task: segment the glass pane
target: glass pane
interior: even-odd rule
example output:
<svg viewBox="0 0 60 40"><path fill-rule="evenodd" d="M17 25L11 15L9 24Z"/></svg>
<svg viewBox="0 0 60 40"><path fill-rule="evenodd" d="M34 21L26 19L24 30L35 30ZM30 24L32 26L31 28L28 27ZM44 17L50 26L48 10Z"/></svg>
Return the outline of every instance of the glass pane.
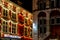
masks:
<svg viewBox="0 0 60 40"><path fill-rule="evenodd" d="M46 19L43 19L43 24L46 24Z"/></svg>
<svg viewBox="0 0 60 40"><path fill-rule="evenodd" d="M5 25L5 21L4 20L2 25Z"/></svg>
<svg viewBox="0 0 60 40"><path fill-rule="evenodd" d="M16 33L16 24L12 24L12 33Z"/></svg>
<svg viewBox="0 0 60 40"><path fill-rule="evenodd" d="M40 20L40 26L42 24L42 20Z"/></svg>
<svg viewBox="0 0 60 40"><path fill-rule="evenodd" d="M5 15L5 9L3 9L3 15Z"/></svg>
<svg viewBox="0 0 60 40"><path fill-rule="evenodd" d="M46 27L44 27L44 33L46 33Z"/></svg>
<svg viewBox="0 0 60 40"><path fill-rule="evenodd" d="M50 23L52 24L56 23L55 22L54 23L55 19L51 19Z"/></svg>
<svg viewBox="0 0 60 40"><path fill-rule="evenodd" d="M46 33L46 27L42 26L41 28L40 26L40 33L44 33L42 34Z"/></svg>
<svg viewBox="0 0 60 40"><path fill-rule="evenodd" d="M5 13L6 17L8 15L8 11L6 9Z"/></svg>
<svg viewBox="0 0 60 40"><path fill-rule="evenodd" d="M12 13L12 18L15 19L16 19L16 14Z"/></svg>
<svg viewBox="0 0 60 40"><path fill-rule="evenodd" d="M42 33L42 27L40 27L40 33Z"/></svg>
<svg viewBox="0 0 60 40"><path fill-rule="evenodd" d="M54 1L51 1L50 3L50 7L53 8L54 8Z"/></svg>
<svg viewBox="0 0 60 40"><path fill-rule="evenodd" d="M1 17L0 19L0 24L1 22Z"/></svg>
<svg viewBox="0 0 60 40"><path fill-rule="evenodd" d="M4 26L3 24L3 32L7 32L7 26Z"/></svg>
<svg viewBox="0 0 60 40"><path fill-rule="evenodd" d="M27 36L27 28L25 28L25 36Z"/></svg>
<svg viewBox="0 0 60 40"><path fill-rule="evenodd" d="M60 18L56 18L56 23L60 23Z"/></svg>
<svg viewBox="0 0 60 40"><path fill-rule="evenodd" d="M12 18L11 16L12 21L16 21L16 14L12 13Z"/></svg>
<svg viewBox="0 0 60 40"><path fill-rule="evenodd" d="M8 14L7 15L8 11L4 9L3 10L3 15L5 16L9 15Z"/></svg>

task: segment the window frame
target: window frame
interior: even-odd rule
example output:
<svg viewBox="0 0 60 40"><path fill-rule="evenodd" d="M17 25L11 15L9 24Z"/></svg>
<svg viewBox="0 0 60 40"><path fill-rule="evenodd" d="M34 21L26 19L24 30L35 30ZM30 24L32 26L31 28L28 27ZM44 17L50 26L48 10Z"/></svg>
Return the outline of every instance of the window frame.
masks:
<svg viewBox="0 0 60 40"><path fill-rule="evenodd" d="M4 20L2 22L2 29L4 33L9 33L9 31L8 28L9 30L8 23L8 22ZM7 23L7 24L6 25L6 23ZM6 28L7 28L7 29L6 30Z"/></svg>
<svg viewBox="0 0 60 40"><path fill-rule="evenodd" d="M55 17L50 18L50 25L60 25L60 23L57 23L57 18L60 18L59 16ZM54 19L54 24L51 24L51 19Z"/></svg>
<svg viewBox="0 0 60 40"><path fill-rule="evenodd" d="M47 26L46 28L47 25L47 21L46 17L40 17L38 18L39 22L38 24L39 26L39 32L41 27L43 30L44 26L46 29L46 32L44 33L40 33L40 32L38 33L42 35L41 36L47 33ZM44 25L44 23L40 25L40 20L42 20L43 18L46 22ZM43 31L42 30L42 32L43 32Z"/></svg>
<svg viewBox="0 0 60 40"><path fill-rule="evenodd" d="M17 24L11 22L11 32L12 34L17 34ZM16 32L14 33L13 31L14 31ZM14 28L15 30L12 29ZM16 26L13 26L14 25Z"/></svg>
<svg viewBox="0 0 60 40"><path fill-rule="evenodd" d="M48 24L43 22L43 21L41 23L43 24L40 24L41 19L42 20L44 20L47 21L45 17L40 17L39 20L39 25L45 25Z"/></svg>
<svg viewBox="0 0 60 40"><path fill-rule="evenodd" d="M4 17L8 17L8 10L3 8L3 15ZM6 12L7 12L7 13L6 14Z"/></svg>
<svg viewBox="0 0 60 40"><path fill-rule="evenodd" d="M59 25L60 25L60 23L57 23L57 18L59 18L60 20L60 17L56 17L56 24Z"/></svg>
<svg viewBox="0 0 60 40"><path fill-rule="evenodd" d="M16 13L12 12L11 17L11 19L14 23L15 21L16 23L17 17ZM15 18L13 18L14 15Z"/></svg>
<svg viewBox="0 0 60 40"><path fill-rule="evenodd" d="M28 28L26 27L24 27L24 35L27 36L28 34Z"/></svg>
<svg viewBox="0 0 60 40"><path fill-rule="evenodd" d="M54 25L56 24L56 19L57 18L53 17L51 18L50 19L50 25ZM54 19L54 23L53 24L51 23L51 19Z"/></svg>

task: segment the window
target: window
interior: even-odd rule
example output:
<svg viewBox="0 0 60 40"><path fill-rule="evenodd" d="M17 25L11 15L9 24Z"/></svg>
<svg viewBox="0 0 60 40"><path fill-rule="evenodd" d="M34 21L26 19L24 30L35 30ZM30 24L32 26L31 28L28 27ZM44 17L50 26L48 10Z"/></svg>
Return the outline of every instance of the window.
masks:
<svg viewBox="0 0 60 40"><path fill-rule="evenodd" d="M55 23L55 19L51 19L50 22L50 24L54 24Z"/></svg>
<svg viewBox="0 0 60 40"><path fill-rule="evenodd" d="M46 34L46 27L42 27L44 26L40 27L40 33L44 34L45 32Z"/></svg>
<svg viewBox="0 0 60 40"><path fill-rule="evenodd" d="M0 25L1 23L1 17L0 19Z"/></svg>
<svg viewBox="0 0 60 40"><path fill-rule="evenodd" d="M0 26L0 32L1 30L1 24Z"/></svg>
<svg viewBox="0 0 60 40"><path fill-rule="evenodd" d="M16 20L16 14L12 13L11 20L15 22Z"/></svg>
<svg viewBox="0 0 60 40"><path fill-rule="evenodd" d="M2 26L3 24L3 32L6 33L8 32L8 23L4 21L3 22Z"/></svg>
<svg viewBox="0 0 60 40"><path fill-rule="evenodd" d="M3 10L3 16L6 17L8 16L8 11L4 9Z"/></svg>
<svg viewBox="0 0 60 40"><path fill-rule="evenodd" d="M7 8L8 8L8 3L6 2L4 2L4 7Z"/></svg>
<svg viewBox="0 0 60 40"><path fill-rule="evenodd" d="M60 4L60 0L56 0L56 7L59 8Z"/></svg>
<svg viewBox="0 0 60 40"><path fill-rule="evenodd" d="M40 10L44 10L46 7L46 3L41 3L40 6Z"/></svg>
<svg viewBox="0 0 60 40"><path fill-rule="evenodd" d="M25 19L25 24L28 25L27 23L27 19Z"/></svg>
<svg viewBox="0 0 60 40"><path fill-rule="evenodd" d="M40 19L40 25L46 24L46 19Z"/></svg>
<svg viewBox="0 0 60 40"><path fill-rule="evenodd" d="M11 40L8 38L4 38L1 40Z"/></svg>
<svg viewBox="0 0 60 40"><path fill-rule="evenodd" d="M2 7L0 5L0 16L2 13Z"/></svg>
<svg viewBox="0 0 60 40"><path fill-rule="evenodd" d="M54 8L54 0L51 0L50 3L50 8Z"/></svg>
<svg viewBox="0 0 60 40"><path fill-rule="evenodd" d="M40 20L40 26L42 24L42 20Z"/></svg>
<svg viewBox="0 0 60 40"><path fill-rule="evenodd" d="M6 34L7 30L7 26L4 26L3 24L3 32L5 32Z"/></svg>
<svg viewBox="0 0 60 40"><path fill-rule="evenodd" d="M17 7L13 6L13 11L16 12L16 8Z"/></svg>
<svg viewBox="0 0 60 40"><path fill-rule="evenodd" d="M16 34L16 24L12 24L12 33L15 34Z"/></svg>
<svg viewBox="0 0 60 40"><path fill-rule="evenodd" d="M25 36L27 36L27 28L25 28Z"/></svg>
<svg viewBox="0 0 60 40"><path fill-rule="evenodd" d="M45 1L47 0L42 1L38 0L37 5L38 5L38 9L41 10L45 10L46 6L46 2Z"/></svg>
<svg viewBox="0 0 60 40"><path fill-rule="evenodd" d="M57 24L60 23L60 18L56 18L56 22Z"/></svg>
<svg viewBox="0 0 60 40"><path fill-rule="evenodd" d="M47 29L46 24L46 19L44 18L40 18L37 20L39 20L38 24L39 22L38 26L39 34L44 34L48 31L45 30Z"/></svg>

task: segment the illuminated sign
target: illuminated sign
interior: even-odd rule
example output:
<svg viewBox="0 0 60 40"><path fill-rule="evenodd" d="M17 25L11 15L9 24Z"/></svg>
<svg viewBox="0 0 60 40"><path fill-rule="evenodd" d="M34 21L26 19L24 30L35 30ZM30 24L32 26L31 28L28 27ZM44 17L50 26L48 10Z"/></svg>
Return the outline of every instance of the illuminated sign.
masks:
<svg viewBox="0 0 60 40"><path fill-rule="evenodd" d="M4 37L16 38L22 38L20 36L16 36L5 34L4 33Z"/></svg>

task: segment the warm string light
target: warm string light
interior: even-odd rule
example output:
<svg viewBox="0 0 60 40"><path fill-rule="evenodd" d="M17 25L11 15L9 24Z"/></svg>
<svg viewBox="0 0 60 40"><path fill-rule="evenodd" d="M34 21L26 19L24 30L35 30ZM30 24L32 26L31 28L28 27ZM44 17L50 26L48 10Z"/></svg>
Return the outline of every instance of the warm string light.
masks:
<svg viewBox="0 0 60 40"><path fill-rule="evenodd" d="M19 35L19 36L25 36L27 39L26 39L27 40L28 38L30 38L29 36L30 36L30 32L31 32L30 30L31 30L29 26L31 26L29 23L31 22L32 19L31 19L31 16L29 16L30 13L24 10L23 8L18 8L17 6L13 5L13 4L8 2L6 3L6 1L5 0L2 0L4 6L5 5L6 7L2 6L2 9L4 9L4 10L9 11L7 13L8 16L5 17L5 18L3 18L4 16L2 18L2 21L4 20L5 22L8 22L8 24L7 25L9 25L9 30L8 30L13 35L12 37L14 37L14 33L12 33L12 28L13 26L12 25L16 25L17 31L16 32L17 32L17 35ZM13 14L18 15L14 17L17 17L18 20L17 20L17 22L14 21L12 21L12 18L14 19L12 16L14 16ZM28 29L26 30L27 32L24 31L25 26ZM8 37L11 37L12 36L4 35L4 31L3 34L4 36L6 36L6 37L8 36ZM27 25L25 25L26 23L23 22L27 21L28 26ZM24 35L24 32L27 33L27 35ZM9 19L7 20L5 18L9 17ZM2 16L3 14L0 13ZM18 11L17 9L19 9ZM27 20L24 19L27 19ZM1 10L1 9L0 10ZM3 12L3 11L2 11ZM16 19L15 19L16 20ZM31 20L30 20L31 19ZM19 30L19 31L18 31Z"/></svg>

